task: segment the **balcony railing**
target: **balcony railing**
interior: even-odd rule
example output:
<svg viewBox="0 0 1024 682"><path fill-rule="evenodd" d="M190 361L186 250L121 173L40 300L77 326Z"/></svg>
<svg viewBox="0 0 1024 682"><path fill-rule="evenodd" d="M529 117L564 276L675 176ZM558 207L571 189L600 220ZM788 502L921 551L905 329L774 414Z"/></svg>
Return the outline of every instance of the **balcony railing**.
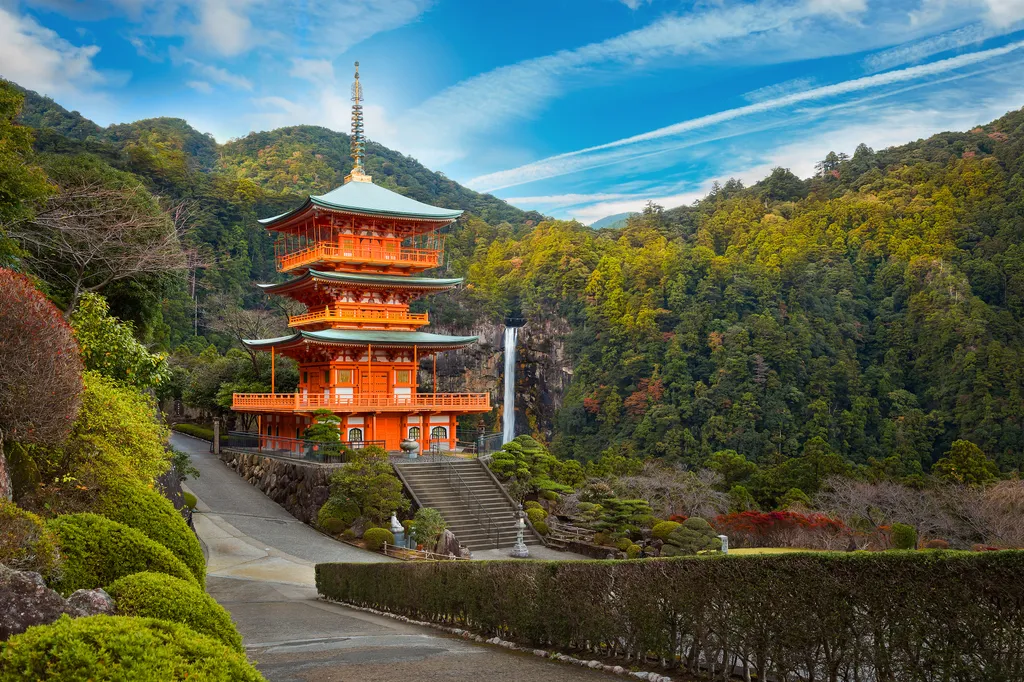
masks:
<svg viewBox="0 0 1024 682"><path fill-rule="evenodd" d="M347 411L417 411L447 409L474 411L486 411L490 410L489 393L422 393L411 395L369 394L341 395L325 395L321 393L234 393L232 408L237 411L309 411L323 408Z"/></svg>
<svg viewBox="0 0 1024 682"><path fill-rule="evenodd" d="M343 304L336 304L332 306L324 306L324 308L289 317L289 327L296 327L317 323L338 323L353 324L363 326L393 325L410 326L421 326L429 323L428 313L411 313L406 310L390 310L383 307L371 308L347 306Z"/></svg>
<svg viewBox="0 0 1024 682"><path fill-rule="evenodd" d="M378 247L350 246L327 242L321 242L277 257L278 271L285 272L298 268L309 266L321 261L325 261L355 264L368 264L403 268L428 269L438 266L441 262L442 250L384 246Z"/></svg>

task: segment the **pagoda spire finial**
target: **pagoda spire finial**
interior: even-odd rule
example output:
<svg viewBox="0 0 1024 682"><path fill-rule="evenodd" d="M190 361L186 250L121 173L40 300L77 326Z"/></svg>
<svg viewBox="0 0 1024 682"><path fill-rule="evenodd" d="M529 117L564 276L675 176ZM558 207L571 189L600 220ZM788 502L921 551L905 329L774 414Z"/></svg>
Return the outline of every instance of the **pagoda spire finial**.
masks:
<svg viewBox="0 0 1024 682"><path fill-rule="evenodd" d="M345 179L345 183L350 181L365 182L371 182L371 176L364 174L363 161L365 150L365 140L363 136L363 109L362 105L363 97L362 88L359 78L359 61L355 65L354 81L351 90L352 94L351 98L352 103L351 153L354 164L351 172Z"/></svg>

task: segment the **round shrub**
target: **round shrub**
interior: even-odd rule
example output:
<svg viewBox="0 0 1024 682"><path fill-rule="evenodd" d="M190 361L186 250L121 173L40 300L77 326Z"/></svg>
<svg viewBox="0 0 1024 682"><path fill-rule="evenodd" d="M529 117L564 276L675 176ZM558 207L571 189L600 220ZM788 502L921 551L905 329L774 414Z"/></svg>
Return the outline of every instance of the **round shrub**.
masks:
<svg viewBox="0 0 1024 682"><path fill-rule="evenodd" d="M190 509L195 509L198 503L198 499L194 494L187 492L183 492L184 506Z"/></svg>
<svg viewBox="0 0 1024 682"><path fill-rule="evenodd" d="M639 545L631 544L626 551L627 559L637 559L641 555L642 549Z"/></svg>
<svg viewBox="0 0 1024 682"><path fill-rule="evenodd" d="M539 535L545 536L549 533L549 529L548 524L544 521L540 521L534 524L534 528Z"/></svg>
<svg viewBox="0 0 1024 682"><path fill-rule="evenodd" d="M157 491L139 484L117 484L107 488L101 495L94 509L96 513L140 531L148 537L167 548L186 565L201 587L205 584L205 562L200 544L196 535L188 526L182 515L174 508L173 504Z"/></svg>
<svg viewBox="0 0 1024 682"><path fill-rule="evenodd" d="M48 581L58 578L61 560L56 536L46 526L42 519L30 512L22 509L12 502L0 499L0 563L14 570L38 572Z"/></svg>
<svg viewBox="0 0 1024 682"><path fill-rule="evenodd" d="M623 551L627 551L629 547L633 544L631 540L627 537L623 537L615 540L615 546L618 550Z"/></svg>
<svg viewBox="0 0 1024 682"><path fill-rule="evenodd" d="M896 523L891 526L891 537L894 548L904 550L912 550L917 548L917 532L914 527L906 524Z"/></svg>
<svg viewBox="0 0 1024 682"><path fill-rule="evenodd" d="M156 618L181 623L198 632L216 638L237 651L243 651L241 637L234 625L228 612L206 593L192 584L166 574L150 572L141 572L120 578L105 589L116 601L118 615Z"/></svg>
<svg viewBox="0 0 1024 682"><path fill-rule="evenodd" d="M543 510L542 506L539 502L530 500L524 503L524 508L527 512L532 509L539 509Z"/></svg>
<svg viewBox="0 0 1024 682"><path fill-rule="evenodd" d="M924 543L924 549L943 550L947 550L950 546L949 542L943 539L931 539Z"/></svg>
<svg viewBox="0 0 1024 682"><path fill-rule="evenodd" d="M186 565L165 547L133 528L90 512L55 517L46 524L56 535L65 562L59 579L50 583L52 587L66 596L78 589L90 589L110 584L124 576L144 571L156 571L180 578L194 585L199 584Z"/></svg>
<svg viewBox="0 0 1024 682"><path fill-rule="evenodd" d="M653 537L664 541L667 536L683 524L673 521L661 521L653 526L652 531Z"/></svg>
<svg viewBox="0 0 1024 682"><path fill-rule="evenodd" d="M198 633L181 624L157 619L120 616L96 616L73 619L63 616L51 625L33 627L9 639L0 653L0 682L19 682L23 680L59 680L63 682L84 682L94 680L229 680L241 682L258 682L266 680L246 659L244 655L215 639Z"/></svg>
<svg viewBox="0 0 1024 682"><path fill-rule="evenodd" d="M336 534L341 533L351 525L360 515L359 507L353 501L340 499L337 497L330 497L320 508L317 515L317 526L329 533Z"/></svg>
<svg viewBox="0 0 1024 682"><path fill-rule="evenodd" d="M721 541L710 525L705 519L698 517L690 517L667 536L661 552L663 556L693 555L702 552L721 550Z"/></svg>
<svg viewBox="0 0 1024 682"><path fill-rule="evenodd" d="M536 525L537 523L545 521L548 515L545 510L538 508L532 508L527 510L527 516L531 524Z"/></svg>
<svg viewBox="0 0 1024 682"><path fill-rule="evenodd" d="M559 494L552 490L541 490L538 495L543 499L556 502L559 500Z"/></svg>
<svg viewBox="0 0 1024 682"><path fill-rule="evenodd" d="M370 528L363 534L363 539L366 544L366 548L372 551L380 551L383 547L385 543L392 545L396 542L393 534L390 530L383 528Z"/></svg>

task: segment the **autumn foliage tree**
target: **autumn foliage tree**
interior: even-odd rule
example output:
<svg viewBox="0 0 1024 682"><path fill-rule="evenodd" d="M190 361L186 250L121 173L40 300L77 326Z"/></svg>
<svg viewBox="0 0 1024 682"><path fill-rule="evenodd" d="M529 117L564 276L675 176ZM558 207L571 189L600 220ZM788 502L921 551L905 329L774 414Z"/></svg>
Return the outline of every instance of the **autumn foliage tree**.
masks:
<svg viewBox="0 0 1024 682"><path fill-rule="evenodd" d="M0 268L0 400L0 498L11 498L10 475L3 452L3 441L28 443L57 444L67 437L81 405L82 383L82 360L71 329L57 308L42 295L24 275Z"/></svg>

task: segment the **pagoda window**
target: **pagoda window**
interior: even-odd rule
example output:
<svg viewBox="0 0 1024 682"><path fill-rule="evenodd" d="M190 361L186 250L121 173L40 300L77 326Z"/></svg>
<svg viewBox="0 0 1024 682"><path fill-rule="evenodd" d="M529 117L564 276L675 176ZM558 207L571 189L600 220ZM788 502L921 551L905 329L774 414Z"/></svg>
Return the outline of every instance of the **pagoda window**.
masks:
<svg viewBox="0 0 1024 682"><path fill-rule="evenodd" d="M362 429L358 428L351 428L348 432L348 438L349 442L361 442L363 439L363 433Z"/></svg>
<svg viewBox="0 0 1024 682"><path fill-rule="evenodd" d="M329 384L330 382L330 371L328 370L324 370L323 373L323 383L325 384Z"/></svg>
<svg viewBox="0 0 1024 682"><path fill-rule="evenodd" d="M421 436L421 430L419 426L409 427L408 434L408 438L414 440L419 440Z"/></svg>
<svg viewBox="0 0 1024 682"><path fill-rule="evenodd" d="M410 383L410 370L397 370L396 373L396 383L401 384L406 384Z"/></svg>
<svg viewBox="0 0 1024 682"><path fill-rule="evenodd" d="M304 371L302 373L302 383L304 384L308 384L308 372Z"/></svg>
<svg viewBox="0 0 1024 682"><path fill-rule="evenodd" d="M342 384L350 384L352 381L352 374L351 370L347 369L337 370L337 383Z"/></svg>
<svg viewBox="0 0 1024 682"><path fill-rule="evenodd" d="M447 440L448 436L448 432L446 427L440 426L436 426L431 429L431 440Z"/></svg>

